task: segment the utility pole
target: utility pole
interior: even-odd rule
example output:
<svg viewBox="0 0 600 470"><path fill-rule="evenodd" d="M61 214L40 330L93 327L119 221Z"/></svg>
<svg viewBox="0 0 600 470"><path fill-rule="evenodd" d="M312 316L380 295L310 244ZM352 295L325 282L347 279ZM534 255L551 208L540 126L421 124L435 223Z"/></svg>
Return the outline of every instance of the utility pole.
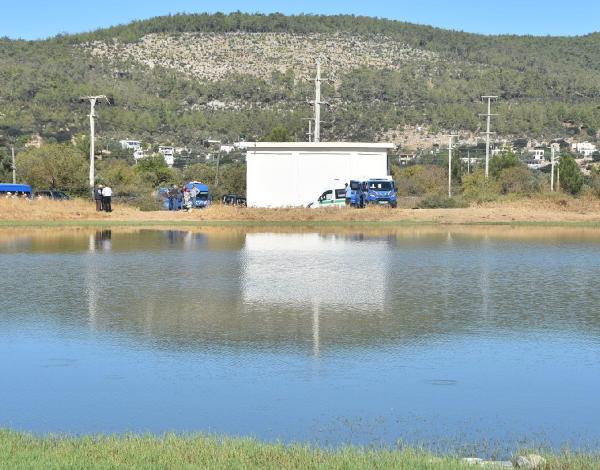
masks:
<svg viewBox="0 0 600 470"><path fill-rule="evenodd" d="M552 144L551 145L551 175L550 188L551 192L554 192L554 178L555 158L555 149L557 145L558 144L554 143Z"/></svg>
<svg viewBox="0 0 600 470"><path fill-rule="evenodd" d="M320 106L323 104L329 104L326 102L321 100L321 81L327 81L327 79L321 79L321 59L317 57L316 62L316 78L314 79L315 83L315 100L311 102L314 106L314 126L313 141L317 143L320 142L320 126L321 122L320 117Z"/></svg>
<svg viewBox="0 0 600 470"><path fill-rule="evenodd" d="M451 184L452 176L452 142L454 137L459 136L456 134L450 134L449 136L448 155L448 197L451 198L452 196L452 188Z"/></svg>
<svg viewBox="0 0 600 470"><path fill-rule="evenodd" d="M16 184L16 172L15 155L14 146L11 146L12 160L12 180L13 184Z"/></svg>
<svg viewBox="0 0 600 470"><path fill-rule="evenodd" d="M90 124L90 156L89 179L89 185L92 196L94 192L95 178L95 169L94 165L95 161L95 116L95 107L98 102L106 102L106 104L111 104L111 102L107 96L103 95L99 95L95 96L88 96L80 97L80 101L90 101L90 112L89 116Z"/></svg>
<svg viewBox="0 0 600 470"><path fill-rule="evenodd" d="M308 122L308 131L306 134L308 137L308 142L312 142L313 140L313 135L312 124L313 118L303 118L303 120L307 120Z"/></svg>
<svg viewBox="0 0 600 470"><path fill-rule="evenodd" d="M217 154L217 161L214 186L218 186L219 178L220 155L220 148ZM210 144L219 145L222 143L221 140L213 140L209 139L206 141Z"/></svg>
<svg viewBox="0 0 600 470"><path fill-rule="evenodd" d="M468 169L468 174L470 174L470 150L468 150L468 166L467 171Z"/></svg>
<svg viewBox="0 0 600 470"><path fill-rule="evenodd" d="M482 101L487 100L487 114L480 114L480 116L486 116L487 120L486 133L486 149L485 172L485 178L487 179L489 176L489 164L490 142L490 134L493 134L490 132L491 116L497 116L497 114L491 114L491 101L497 99L497 96L486 95L481 97Z"/></svg>

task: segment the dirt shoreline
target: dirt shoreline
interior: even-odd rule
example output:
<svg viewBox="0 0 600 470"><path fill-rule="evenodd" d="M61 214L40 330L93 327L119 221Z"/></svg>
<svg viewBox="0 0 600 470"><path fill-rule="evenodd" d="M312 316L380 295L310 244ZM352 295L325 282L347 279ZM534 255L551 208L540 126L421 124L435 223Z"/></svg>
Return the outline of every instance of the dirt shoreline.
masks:
<svg viewBox="0 0 600 470"><path fill-rule="evenodd" d="M122 226L157 225L339 225L419 225L423 224L450 225L494 224L501 225L566 225L600 227L600 200L590 199L527 199L477 205L466 208L444 209L392 209L384 207L371 207L360 210L347 208L337 209L313 209L295 208L273 209L245 208L215 205L207 209L184 212L153 211L144 212L127 205L115 205L113 213L96 212L92 202L77 200L63 202L2 199L0 203L0 226L31 226L118 225Z"/></svg>

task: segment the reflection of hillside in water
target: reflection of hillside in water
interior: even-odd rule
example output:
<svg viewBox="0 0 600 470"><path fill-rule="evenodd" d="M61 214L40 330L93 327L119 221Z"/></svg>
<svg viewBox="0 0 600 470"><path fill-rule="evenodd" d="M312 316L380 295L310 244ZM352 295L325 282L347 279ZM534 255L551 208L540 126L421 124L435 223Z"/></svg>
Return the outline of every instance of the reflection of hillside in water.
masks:
<svg viewBox="0 0 600 470"><path fill-rule="evenodd" d="M483 335L526 334L541 330L572 331L598 339L600 331L600 320L594 312L600 296L588 283L599 275L598 258L600 245L590 239L576 244L556 237L537 244L534 238L506 239L455 232L426 231L409 235L394 230L373 235L356 231L341 235L329 233L263 233L183 231L94 232L82 234L80 253L53 251L65 241L53 241L49 253L43 251L41 241L25 256L6 254L5 259L15 256L17 272L6 279L2 296L3 311L15 318L36 315L47 321L117 334L125 334L171 349L230 347L307 350L317 354L331 348L415 344L436 340L451 341L452 337L471 334Z"/></svg>

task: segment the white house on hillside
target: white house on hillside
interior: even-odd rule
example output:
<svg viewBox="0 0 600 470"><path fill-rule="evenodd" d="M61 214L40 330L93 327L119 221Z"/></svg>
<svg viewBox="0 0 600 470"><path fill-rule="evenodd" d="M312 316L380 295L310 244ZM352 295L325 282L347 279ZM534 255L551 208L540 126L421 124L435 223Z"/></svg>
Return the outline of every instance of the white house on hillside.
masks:
<svg viewBox="0 0 600 470"><path fill-rule="evenodd" d="M120 140L120 144L123 150L137 150L141 149L141 142L137 140Z"/></svg>
<svg viewBox="0 0 600 470"><path fill-rule="evenodd" d="M572 147L572 150L581 155L585 157L591 157L592 155L597 149L596 145L589 142L584 142L580 143L573 143L571 147Z"/></svg>
<svg viewBox="0 0 600 470"><path fill-rule="evenodd" d="M144 151L141 148L134 151L133 156L135 160L136 161L137 161L145 157L146 156Z"/></svg>
<svg viewBox="0 0 600 470"><path fill-rule="evenodd" d="M529 150L529 155L535 160L544 160L545 153L545 149L541 148L536 148Z"/></svg>
<svg viewBox="0 0 600 470"><path fill-rule="evenodd" d="M171 146L159 146L159 153L163 155L166 164L171 167L174 163L174 148Z"/></svg>

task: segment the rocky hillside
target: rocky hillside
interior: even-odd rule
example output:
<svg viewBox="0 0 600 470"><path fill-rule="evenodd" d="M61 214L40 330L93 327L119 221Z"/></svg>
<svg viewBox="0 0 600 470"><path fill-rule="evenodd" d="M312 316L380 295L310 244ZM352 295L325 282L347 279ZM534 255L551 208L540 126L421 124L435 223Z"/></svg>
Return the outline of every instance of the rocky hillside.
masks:
<svg viewBox="0 0 600 470"><path fill-rule="evenodd" d="M94 57L108 60L114 64L129 62L148 69L163 67L174 70L191 79L200 80L219 81L233 75L248 75L268 81L274 72L285 73L292 71L294 76L307 79L314 76L315 57L325 58L327 73L332 77L361 67L396 70L406 67L421 71L435 64L439 54L402 44L384 35L360 37L345 33L315 33L302 35L291 33L252 33L232 32L228 33L183 33L175 35L159 34L149 34L134 42L124 42L117 39L112 42L96 41L85 43L80 46Z"/></svg>
<svg viewBox="0 0 600 470"><path fill-rule="evenodd" d="M102 93L114 96L114 106L98 109L98 135L106 142L132 137L146 142L193 146L208 138L228 141L265 138L276 127L293 139L304 140L313 92L314 58L323 57L323 75L335 79L323 85L323 96L332 105L324 111L323 139L363 140L394 139L400 142L413 141L402 138L403 129L424 129L433 134L456 130L476 136L482 122L478 115L484 110L479 98L483 94L499 95L494 126L500 135L543 137L573 136L593 140L600 125L600 34L571 38L545 38L506 36L481 36L386 20L348 16L315 16L251 15L236 13L228 15L179 15L152 19L78 35L57 37L44 41L16 41L0 38L0 147L38 135L47 140L65 141L87 130L87 107L78 101L79 96Z"/></svg>

